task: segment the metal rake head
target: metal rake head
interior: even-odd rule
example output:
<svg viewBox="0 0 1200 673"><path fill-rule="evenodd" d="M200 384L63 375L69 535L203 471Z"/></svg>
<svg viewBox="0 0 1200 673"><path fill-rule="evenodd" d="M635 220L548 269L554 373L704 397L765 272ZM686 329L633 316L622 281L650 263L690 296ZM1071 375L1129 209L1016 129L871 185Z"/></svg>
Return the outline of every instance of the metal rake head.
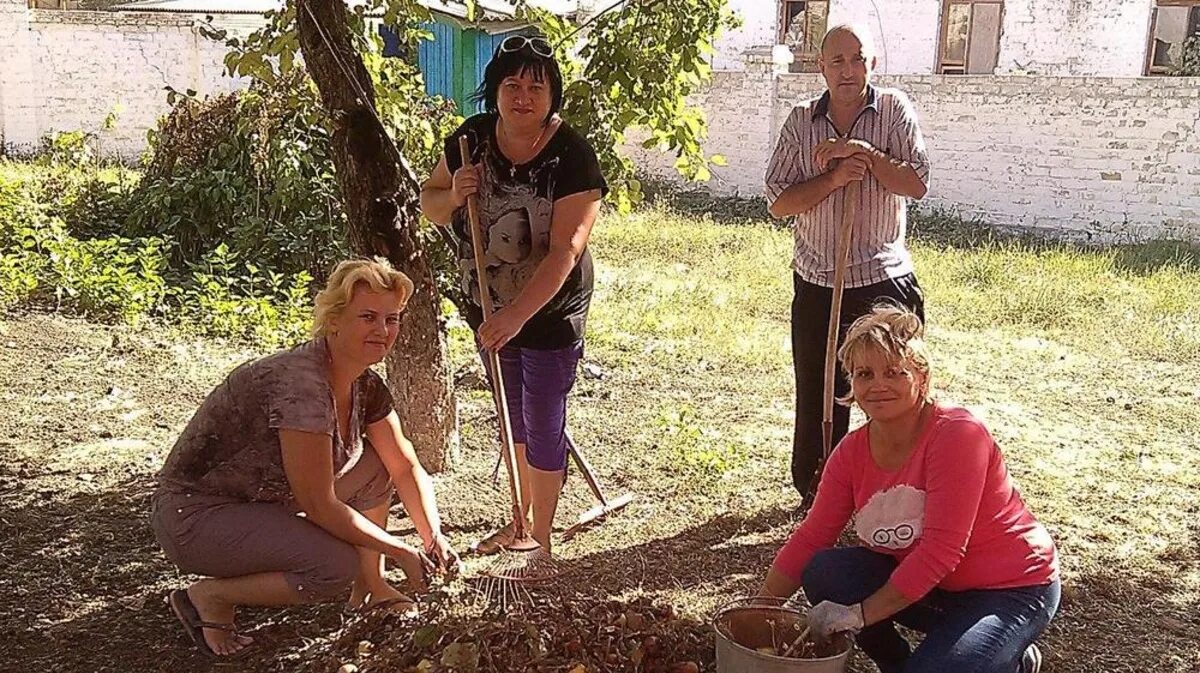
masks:
<svg viewBox="0 0 1200 673"><path fill-rule="evenodd" d="M566 574L567 567L540 548L529 552L503 552L488 566L480 571L477 582L482 601L487 605L500 607L504 611L519 610L525 605L533 603L532 589L549 583Z"/></svg>
<svg viewBox="0 0 1200 673"><path fill-rule="evenodd" d="M532 586L550 582L564 574L568 568L541 548L537 548L531 551L502 553L493 564L481 571L481 575L503 581Z"/></svg>

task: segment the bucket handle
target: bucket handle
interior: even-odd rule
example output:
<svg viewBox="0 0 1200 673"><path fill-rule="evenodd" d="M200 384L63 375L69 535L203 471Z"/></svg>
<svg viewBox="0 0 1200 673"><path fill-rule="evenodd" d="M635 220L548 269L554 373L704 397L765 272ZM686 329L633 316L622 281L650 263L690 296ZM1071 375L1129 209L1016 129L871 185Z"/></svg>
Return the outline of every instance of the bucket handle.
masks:
<svg viewBox="0 0 1200 673"><path fill-rule="evenodd" d="M807 612L807 608L790 596L785 598L770 596L746 596L734 599L717 610L717 615L733 609L762 606L789 609L803 614Z"/></svg>

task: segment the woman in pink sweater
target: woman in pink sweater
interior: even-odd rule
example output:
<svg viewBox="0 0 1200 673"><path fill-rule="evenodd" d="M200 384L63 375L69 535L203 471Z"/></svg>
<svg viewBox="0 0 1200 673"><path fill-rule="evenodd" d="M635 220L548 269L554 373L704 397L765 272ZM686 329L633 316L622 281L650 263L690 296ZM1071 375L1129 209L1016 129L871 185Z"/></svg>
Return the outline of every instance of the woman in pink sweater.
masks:
<svg viewBox="0 0 1200 673"><path fill-rule="evenodd" d="M827 463L812 509L776 557L761 591L764 596L789 597L802 587L811 605L809 624L818 639L840 631L857 632L857 643L884 673L1037 673L1042 658L1034 643L1057 611L1061 591L1054 542L1025 506L987 429L965 409L939 404L930 397L930 365L924 349L920 319L905 309L881 305L851 325L838 356L851 382L851 394L842 404L857 403L870 420L840 442ZM927 634L915 651L894 627L896 622ZM832 547L850 520L861 545L845 548Z"/></svg>

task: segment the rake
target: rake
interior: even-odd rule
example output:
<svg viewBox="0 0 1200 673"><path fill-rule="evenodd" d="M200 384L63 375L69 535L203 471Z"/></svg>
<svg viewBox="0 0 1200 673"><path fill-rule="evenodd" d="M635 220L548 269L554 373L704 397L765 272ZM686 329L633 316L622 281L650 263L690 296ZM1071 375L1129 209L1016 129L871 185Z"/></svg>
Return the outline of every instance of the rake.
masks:
<svg viewBox="0 0 1200 673"><path fill-rule="evenodd" d="M525 526L523 494L518 473L516 452L508 412L508 405L498 351L486 350L493 394L497 409L504 460L508 476L514 531L513 541L480 573L484 578L484 592L489 603L498 598L503 607L507 608L509 603L520 603L527 586L547 582L561 575L565 568L533 543ZM490 318L494 311L487 276L477 197L473 194L467 198L467 206L474 261L484 319ZM459 148L463 167L471 164L469 143L466 136L459 136Z"/></svg>
<svg viewBox="0 0 1200 673"><path fill-rule="evenodd" d="M582 474L589 488L599 504L581 514L575 523L563 531L562 536L563 541L568 541L594 524L602 523L608 515L624 508L632 502L634 495L629 492L611 500L607 498L596 474L568 432L566 439L569 454ZM498 457L492 473L493 488L499 488L499 472L503 461L502 457Z"/></svg>
<svg viewBox="0 0 1200 673"><path fill-rule="evenodd" d="M836 358L841 319L841 308L844 289L845 277L854 222L856 218L860 197L861 183L852 182L845 187L843 194L844 198L843 216L837 240L835 272L831 300L824 365L824 380L822 436L823 445L822 456L810 493L814 493L820 482L824 467L832 451L833 418L834 396L836 377Z"/></svg>
<svg viewBox="0 0 1200 673"><path fill-rule="evenodd" d="M632 493L625 493L611 500L606 497L593 469L576 446L569 434L566 439L569 452L576 463L589 487L599 504L580 515L577 521L563 532L562 537L564 541L570 540L577 534L594 524L600 523L610 514L624 508L630 504L634 497Z"/></svg>

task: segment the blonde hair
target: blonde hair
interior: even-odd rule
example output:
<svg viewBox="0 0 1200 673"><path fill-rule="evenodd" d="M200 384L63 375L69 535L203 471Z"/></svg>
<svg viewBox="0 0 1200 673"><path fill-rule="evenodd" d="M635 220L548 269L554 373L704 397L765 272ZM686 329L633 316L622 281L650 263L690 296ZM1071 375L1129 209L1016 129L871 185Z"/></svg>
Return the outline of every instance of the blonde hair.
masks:
<svg viewBox="0 0 1200 673"><path fill-rule="evenodd" d="M360 286L375 292L392 292L397 297L402 311L414 292L413 282L403 273L396 270L385 259L376 258L343 261L339 263L328 279L325 289L316 296L314 310L313 336L325 336L331 322L339 316Z"/></svg>
<svg viewBox="0 0 1200 673"><path fill-rule="evenodd" d="M844 373L851 380L855 366L863 360L867 352L874 351L883 354L891 364L901 366L924 376L924 389L921 397L930 402L931 363L924 342L924 326L920 318L911 310L888 303L875 304L870 312L854 321L847 331L844 342L837 354ZM837 400L848 407L853 400L853 392Z"/></svg>

